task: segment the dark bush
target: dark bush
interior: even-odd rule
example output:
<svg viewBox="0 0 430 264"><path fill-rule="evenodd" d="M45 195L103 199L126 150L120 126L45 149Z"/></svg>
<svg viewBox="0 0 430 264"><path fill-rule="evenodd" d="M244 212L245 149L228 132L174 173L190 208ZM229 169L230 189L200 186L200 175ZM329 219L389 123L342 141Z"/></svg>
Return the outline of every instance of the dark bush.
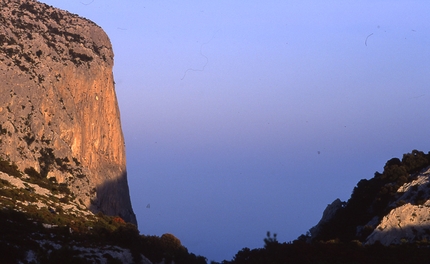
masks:
<svg viewBox="0 0 430 264"><path fill-rule="evenodd" d="M42 177L39 172L36 171L33 167L29 167L29 168L24 169L24 172L28 175L33 178L40 179L42 179Z"/></svg>
<svg viewBox="0 0 430 264"><path fill-rule="evenodd" d="M384 171L382 177L384 179L387 181L392 182L397 182L397 180L402 178L405 177L407 178L409 174L404 166L395 164L391 164L393 165L387 165L384 167Z"/></svg>
<svg viewBox="0 0 430 264"><path fill-rule="evenodd" d="M8 161L4 160L0 158L0 171L1 171L11 176L20 177L21 177L21 173L18 169L17 165L13 163L12 164Z"/></svg>
<svg viewBox="0 0 430 264"><path fill-rule="evenodd" d="M420 172L421 170L430 165L428 155L424 154L424 152L416 150L413 150L412 153L408 153L403 155L402 162L403 165L406 169L409 174L412 174Z"/></svg>
<svg viewBox="0 0 430 264"><path fill-rule="evenodd" d="M71 194L71 192L66 183L60 183L58 186L58 190L59 192L64 194L69 195Z"/></svg>
<svg viewBox="0 0 430 264"><path fill-rule="evenodd" d="M55 161L55 157L53 153L53 149L51 148L44 148L40 150L40 157L38 158L41 170L41 172L40 173L43 178L46 178L47 175Z"/></svg>

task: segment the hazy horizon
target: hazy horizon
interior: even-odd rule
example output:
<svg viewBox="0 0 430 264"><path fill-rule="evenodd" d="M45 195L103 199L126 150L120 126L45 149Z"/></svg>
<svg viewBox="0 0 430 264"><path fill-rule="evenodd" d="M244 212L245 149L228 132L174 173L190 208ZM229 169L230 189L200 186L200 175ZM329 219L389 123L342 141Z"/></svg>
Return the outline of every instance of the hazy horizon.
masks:
<svg viewBox="0 0 430 264"><path fill-rule="evenodd" d="M189 251L215 261L230 260L240 249L262 247L267 231L278 234L278 241L290 241L305 233L319 221L326 206L337 198L347 200L359 179L372 178L375 171L381 172L386 161L415 149L430 152L428 114L430 55L430 28L427 21L430 3L423 1L254 1L243 3L228 1L180 1L43 0L43 2L90 19L102 27L111 39L115 55L114 73L124 135L126 140L128 179L133 207L137 217L141 234L150 235L174 234Z"/></svg>

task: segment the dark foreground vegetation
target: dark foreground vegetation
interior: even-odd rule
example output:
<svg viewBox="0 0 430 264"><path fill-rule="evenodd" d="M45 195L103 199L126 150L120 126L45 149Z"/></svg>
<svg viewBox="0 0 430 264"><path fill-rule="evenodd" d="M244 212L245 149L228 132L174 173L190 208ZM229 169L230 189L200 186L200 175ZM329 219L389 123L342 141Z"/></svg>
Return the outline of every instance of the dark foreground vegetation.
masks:
<svg viewBox="0 0 430 264"><path fill-rule="evenodd" d="M139 263L143 255L154 263L159 263L163 260L167 263L191 263L202 264L207 262L204 257L194 255L187 250L176 237L170 234L165 234L160 237L140 235L135 225L124 222L120 217L111 217L101 214L97 214L95 222L87 223L78 223L73 219L71 225L51 225L48 229L40 222L44 217L41 212L38 216L24 213L2 208L0 212L0 263L96 263L78 254L82 252L77 248L90 248L90 249L119 247L130 250L135 263ZM32 251L37 262L26 262L28 251ZM122 263L112 256L109 263ZM51 218L53 214L47 212L47 218ZM82 229L85 226L91 226L91 228ZM54 216L61 220L61 215ZM75 227L80 225L81 229Z"/></svg>
<svg viewBox="0 0 430 264"><path fill-rule="evenodd" d="M346 243L337 241L317 242L307 243L303 241L297 240L291 243L280 243L274 238L269 237L265 239L265 244L264 248L254 249L245 248L239 251L231 261L223 261L222 264L261 264L265 263L269 264L300 263L306 264L331 263L347 264L358 263L362 264L401 263L429 263L430 259L430 244L426 243L408 244L387 247L380 244L368 245L364 246L359 241L353 241Z"/></svg>

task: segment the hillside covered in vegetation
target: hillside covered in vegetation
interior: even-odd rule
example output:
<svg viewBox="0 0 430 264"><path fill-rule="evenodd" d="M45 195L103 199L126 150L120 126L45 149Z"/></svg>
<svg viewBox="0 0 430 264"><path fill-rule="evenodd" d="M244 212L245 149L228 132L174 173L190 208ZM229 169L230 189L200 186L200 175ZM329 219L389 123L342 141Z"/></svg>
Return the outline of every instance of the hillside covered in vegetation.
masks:
<svg viewBox="0 0 430 264"><path fill-rule="evenodd" d="M387 161L382 173L376 172L373 178L360 180L352 192L350 199L345 202L337 200L328 206L321 221L306 234L302 235L294 241L281 243L277 241L276 234L272 237L269 232L264 240L264 247L256 249L244 248L237 253L231 261L225 260L222 264L281 263L427 263L430 257L430 152L426 154L422 151L414 150L403 155L402 159L394 158Z"/></svg>
<svg viewBox="0 0 430 264"><path fill-rule="evenodd" d="M18 170L17 166L5 160L0 160L0 263L143 263L147 264L154 263L206 263L206 259L188 252L187 248L183 246L178 238L171 234L165 234L160 237L141 235L135 225L126 222L118 216L107 216L101 213L94 214L70 191L66 185L57 183L54 178L47 179L33 170L29 169L24 172Z"/></svg>

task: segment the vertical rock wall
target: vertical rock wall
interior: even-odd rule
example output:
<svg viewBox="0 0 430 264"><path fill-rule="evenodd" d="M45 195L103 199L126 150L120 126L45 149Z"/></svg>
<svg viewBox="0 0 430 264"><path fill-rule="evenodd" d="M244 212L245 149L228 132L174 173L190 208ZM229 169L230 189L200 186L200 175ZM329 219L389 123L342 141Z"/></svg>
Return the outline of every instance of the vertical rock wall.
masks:
<svg viewBox="0 0 430 264"><path fill-rule="evenodd" d="M32 167L43 176L61 183L67 183L75 195L94 212L100 211L109 215L119 215L125 220L136 224L136 219L131 206L126 171L126 162L124 140L121 128L120 115L116 97L112 70L113 64L113 53L110 41L104 31L91 21L69 13L32 0L3 0L0 4L0 110L0 156L16 163L21 170Z"/></svg>

